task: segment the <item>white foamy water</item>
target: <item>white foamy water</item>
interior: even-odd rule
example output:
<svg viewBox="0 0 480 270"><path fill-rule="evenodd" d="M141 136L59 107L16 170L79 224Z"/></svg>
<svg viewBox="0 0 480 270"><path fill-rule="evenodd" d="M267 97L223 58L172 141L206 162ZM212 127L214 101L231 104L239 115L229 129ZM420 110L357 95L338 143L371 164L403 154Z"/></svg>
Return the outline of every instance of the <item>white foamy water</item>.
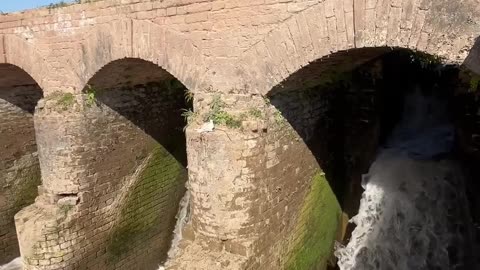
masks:
<svg viewBox="0 0 480 270"><path fill-rule="evenodd" d="M465 191L464 178L461 167L453 160L435 160L434 156L449 152L453 145L453 129L448 122L446 104L432 97L425 97L417 91L406 98L403 118L388 141L386 148L381 150L376 160L372 165L362 184L365 190L362 196L358 215L350 219L356 226L346 247L337 246L335 254L339 260L338 265L341 270L424 270L476 269L470 260L472 244L471 223Z"/></svg>
<svg viewBox="0 0 480 270"><path fill-rule="evenodd" d="M468 256L465 252L468 248L471 237L468 232L469 220L466 208L467 203L463 188L463 180L462 171L456 163L448 160L438 161L425 161L415 160L397 152L385 151L375 161L366 177L365 191L362 197L359 212L352 220L357 226L353 232L350 241L346 247L341 247L335 252L339 260L338 264L341 270L372 270L377 269L381 270L446 269L467 269L464 263Z"/></svg>
<svg viewBox="0 0 480 270"><path fill-rule="evenodd" d="M178 246L183 237L182 232L184 225L188 222L189 212L190 193L191 192L187 191L181 201L180 204L179 210L176 217L177 219L176 225L174 231L174 237L170 248L168 254L167 262L159 267L158 270L164 270L169 260L177 254L178 250Z"/></svg>
<svg viewBox="0 0 480 270"><path fill-rule="evenodd" d="M15 259L14 260L7 264L0 266L0 270L22 270L23 268L23 262L21 258L20 257Z"/></svg>

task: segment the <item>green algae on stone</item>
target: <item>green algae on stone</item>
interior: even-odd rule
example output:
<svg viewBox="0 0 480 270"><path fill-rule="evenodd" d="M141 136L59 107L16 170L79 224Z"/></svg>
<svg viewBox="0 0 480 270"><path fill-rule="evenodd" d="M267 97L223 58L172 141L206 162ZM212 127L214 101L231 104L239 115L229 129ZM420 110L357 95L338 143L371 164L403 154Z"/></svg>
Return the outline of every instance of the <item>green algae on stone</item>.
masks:
<svg viewBox="0 0 480 270"><path fill-rule="evenodd" d="M172 208L173 210L171 217L174 224L176 209L174 205L179 203L187 176L186 170L177 159L162 146L157 144L154 148L146 166L138 177L135 184L130 190L129 194L121 210L120 219L117 226L113 230L107 245L107 251L111 260L116 261L122 256L126 254L140 242L145 240L158 233L160 228L159 224L164 223L167 217L162 213L158 213L154 211L148 212L144 206L162 202L166 202L164 207Z"/></svg>
<svg viewBox="0 0 480 270"><path fill-rule="evenodd" d="M341 214L341 208L323 173L319 172L314 175L310 189L307 194L298 219L296 225L292 239L296 239L290 251L290 255L286 262L285 269L294 270L326 269L328 261L332 255L334 242L336 238Z"/></svg>
<svg viewBox="0 0 480 270"><path fill-rule="evenodd" d="M14 203L15 213L22 209L24 207L28 205L33 203L38 194L38 187L41 183L41 177L40 168L38 162L32 166L26 167L19 170L16 174L15 179L21 179L21 181L17 181L15 188L14 195Z"/></svg>

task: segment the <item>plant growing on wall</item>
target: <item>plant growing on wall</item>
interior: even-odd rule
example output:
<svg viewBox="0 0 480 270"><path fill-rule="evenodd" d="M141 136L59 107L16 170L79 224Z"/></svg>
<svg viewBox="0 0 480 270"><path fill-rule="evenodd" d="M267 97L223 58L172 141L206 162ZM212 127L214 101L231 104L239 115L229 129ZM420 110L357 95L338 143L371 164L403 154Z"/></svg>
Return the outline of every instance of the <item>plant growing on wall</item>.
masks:
<svg viewBox="0 0 480 270"><path fill-rule="evenodd" d="M181 114L184 118L187 123L187 124L192 122L195 118L198 115L190 109L182 109L182 113ZM184 130L186 128L185 126Z"/></svg>
<svg viewBox="0 0 480 270"><path fill-rule="evenodd" d="M422 52L417 52L410 54L411 63L415 63L419 64L422 69L435 69L435 67L441 64L442 64L443 60L440 56L427 54Z"/></svg>
<svg viewBox="0 0 480 270"><path fill-rule="evenodd" d="M96 100L97 90L91 86L92 85L87 84L86 89L86 101L88 106L94 106L92 105L96 104Z"/></svg>
<svg viewBox="0 0 480 270"><path fill-rule="evenodd" d="M185 100L188 104L189 103L193 102L194 94L194 93L188 90L186 90L184 96L185 94Z"/></svg>
<svg viewBox="0 0 480 270"><path fill-rule="evenodd" d="M46 100L53 101L56 109L60 109L61 111L65 111L69 109L75 102L75 96L71 93L63 93L58 91L49 95L45 98Z"/></svg>
<svg viewBox="0 0 480 270"><path fill-rule="evenodd" d="M52 9L64 7L69 5L69 4L63 1L56 3L50 3L47 7L48 9Z"/></svg>
<svg viewBox="0 0 480 270"><path fill-rule="evenodd" d="M210 111L205 115L204 120L206 122L212 121L216 125L223 125L232 128L240 128L242 120L244 120L244 117L236 117L230 114L224 110L225 104L221 99L219 95L216 95L213 100L210 104Z"/></svg>
<svg viewBox="0 0 480 270"><path fill-rule="evenodd" d="M69 3L64 1L61 1L57 3L50 3L47 7L48 9L52 9L59 8L71 5L72 4L77 4L90 3L99 1L101 0L74 0L73 3Z"/></svg>

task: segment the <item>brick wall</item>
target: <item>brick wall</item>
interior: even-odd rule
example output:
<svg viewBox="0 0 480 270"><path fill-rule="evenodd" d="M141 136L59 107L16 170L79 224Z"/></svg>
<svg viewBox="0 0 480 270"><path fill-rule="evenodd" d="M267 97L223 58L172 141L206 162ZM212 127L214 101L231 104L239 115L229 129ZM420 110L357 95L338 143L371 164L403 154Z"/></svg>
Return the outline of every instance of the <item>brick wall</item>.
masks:
<svg viewBox="0 0 480 270"><path fill-rule="evenodd" d="M42 126L37 130L40 149L51 143L66 145L60 152L53 148L54 152L40 151L42 169L45 173L43 181L43 192L39 202L17 215L17 224L20 236L30 247L21 250L29 269L155 269L166 257L172 238L179 202L185 190L186 175L186 155L183 131L184 121L180 114L182 108L186 107L183 86L161 70L145 62L131 62L124 60L106 67L91 79L84 96L61 94L46 97L35 121ZM72 131L78 134L71 140L76 140L74 145L67 139L72 135L59 133ZM28 226L35 221L43 227ZM59 137L67 137L66 141L57 141ZM34 216L35 211L42 212L41 216ZM142 73L136 73L140 66Z"/></svg>
<svg viewBox="0 0 480 270"><path fill-rule="evenodd" d="M3 77L0 83L0 132L0 146L2 150L0 156L0 265L7 262L20 255L14 221L14 215L24 207L32 203L37 195L37 188L40 184L40 173L33 121L33 113L35 105L42 95L42 90L17 67L1 65L0 68L3 72ZM16 80L21 80L22 86Z"/></svg>
<svg viewBox="0 0 480 270"><path fill-rule="evenodd" d="M221 92L237 91L249 84L249 91L257 91L265 94L275 85L308 63L335 52L354 48L375 47L405 47L440 55L450 62L463 63L478 36L479 29L475 22L479 15L474 0L453 3L447 0L437 1L361 1L354 5L354 1L312 1L308 0L298 1L219 0L165 1L134 0L130 1L105 0L87 4L74 5L63 8L47 9L4 15L0 17L1 48L2 62L9 62L22 67L32 75L47 93L57 90L61 91L80 92L87 81L102 66L124 57L137 57L151 61L165 68L192 91L201 91L210 87ZM479 65L478 57L468 62L472 68ZM463 16L451 17L452 11L461 12ZM30 58L20 58L27 52ZM445 35L446 28L451 35Z"/></svg>

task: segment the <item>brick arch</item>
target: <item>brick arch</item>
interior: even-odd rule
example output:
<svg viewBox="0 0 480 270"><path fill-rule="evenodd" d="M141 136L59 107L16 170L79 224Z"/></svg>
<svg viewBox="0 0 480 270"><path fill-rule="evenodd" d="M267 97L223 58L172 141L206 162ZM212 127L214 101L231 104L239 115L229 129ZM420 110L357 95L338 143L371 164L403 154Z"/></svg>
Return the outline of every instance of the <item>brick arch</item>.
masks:
<svg viewBox="0 0 480 270"><path fill-rule="evenodd" d="M270 32L260 41L244 52L238 72L242 80L249 83L255 91L262 95L266 95L270 90L304 67L317 60L326 59L332 54L352 49L369 48L405 48L443 57L447 63L461 64L472 49L475 39L480 33L480 28L474 21L480 20L480 15L476 11L476 1L471 0L460 3L452 3L446 0L435 1L431 0L424 1L416 0L398 1L392 0L350 0L342 1L324 0L305 10L296 14ZM453 20L450 14L455 14L462 14Z"/></svg>
<svg viewBox="0 0 480 270"><path fill-rule="evenodd" d="M100 25L94 27L80 45L81 54L77 60L72 66L75 70L79 79L76 83L76 87L77 91L81 90L89 80L103 67L112 62L125 58L136 58L154 63L171 74L192 91L196 89L199 82L198 80L203 60L201 54L196 46L182 34L165 28L149 21L123 19Z"/></svg>
<svg viewBox="0 0 480 270"><path fill-rule="evenodd" d="M10 34L0 36L0 63L9 64L17 67L26 73L39 85L41 89L48 89L48 82L49 66L44 57L36 50L34 46L18 36Z"/></svg>
<svg viewBox="0 0 480 270"><path fill-rule="evenodd" d="M58 155L58 147L43 147L42 165L45 194L69 194L73 199L78 198L76 206L70 208L67 219L62 219L60 234L83 233L76 243L65 245L58 241L57 245L62 251L63 261L50 261L51 267L66 267L90 264L96 269L155 269L165 259L172 240L176 213L187 182L185 136L183 130L184 120L181 114L182 104L185 100L184 93L176 87L165 89L158 82L173 76L152 62L135 57L121 57L102 66L87 82L97 89L95 106L92 102L79 112L76 102L61 105L52 97L51 102L47 101L40 115L42 123L37 130L40 145L62 145L62 155ZM40 223L36 217L24 218L32 212L24 210L19 217L18 225L23 258L34 268L30 260L33 250L45 257L51 256L48 251L36 248L43 242L48 231L41 227L53 216L47 215ZM87 244L92 239L97 239L96 247L84 248L81 253L76 252ZM51 208L60 207L58 203L52 203ZM124 75L134 75L132 81ZM60 107L60 114L52 111ZM32 239L32 230L36 231Z"/></svg>

